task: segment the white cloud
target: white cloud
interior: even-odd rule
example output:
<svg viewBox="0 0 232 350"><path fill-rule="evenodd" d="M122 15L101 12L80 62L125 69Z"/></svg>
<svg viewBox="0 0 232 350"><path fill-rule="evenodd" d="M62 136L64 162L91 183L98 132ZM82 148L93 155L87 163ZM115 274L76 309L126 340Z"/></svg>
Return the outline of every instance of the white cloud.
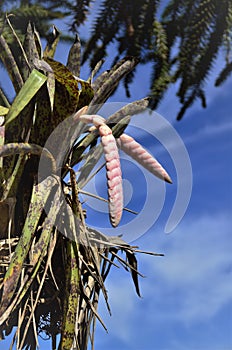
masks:
<svg viewBox="0 0 232 350"><path fill-rule="evenodd" d="M209 318L215 315L224 305L232 300L231 268L232 260L231 254L232 242L230 231L230 224L229 215L223 215L202 217L191 222L186 222L180 226L171 236L164 237L162 244L166 252L165 259L147 261L146 264L149 273L156 275L156 289L160 299L165 293L172 294L174 299L178 302L178 312L174 311L173 315L166 313L165 317L172 317L176 318L180 321L194 322L204 318ZM150 284L146 283L144 292L150 294L152 289ZM161 284L158 283L160 278ZM161 289L165 286L165 290Z"/></svg>
<svg viewBox="0 0 232 350"><path fill-rule="evenodd" d="M151 348L151 344L162 339L162 345L157 348L171 350L184 348L184 344L190 344L192 339L184 340L184 335L170 333L169 329L180 327L179 329L187 329L193 337L190 330L194 328L193 335L198 326L202 327L205 337L199 345L199 350L203 350L203 343L212 344L211 349L220 349L219 345L207 337L208 330L213 328L211 323L216 320L217 326L225 336L225 341L229 342L226 327L220 317L221 310L232 302L232 286L231 282L232 260L231 254L232 240L230 233L230 225L229 215L204 216L191 222L185 221L172 235L159 235L155 233L149 234L138 242L142 249L153 250L165 253L165 257L161 258L139 255L138 259L141 272L145 274L147 278L140 280L143 299L138 299L129 280L130 276L124 272L112 272L111 277L108 282L109 298L111 304L113 316L106 320L110 336L101 340L97 337L99 345L110 345L113 338L125 345L124 349L130 349L135 348L140 350ZM168 335L167 340L162 338Z"/></svg>
<svg viewBox="0 0 232 350"><path fill-rule="evenodd" d="M196 144L201 140L206 140L206 138L215 138L215 136L221 135L232 131L232 125L231 120L225 120L215 125L214 123L205 125L205 126L200 129L195 133L192 135L187 136L184 140L185 144L187 145L192 144Z"/></svg>

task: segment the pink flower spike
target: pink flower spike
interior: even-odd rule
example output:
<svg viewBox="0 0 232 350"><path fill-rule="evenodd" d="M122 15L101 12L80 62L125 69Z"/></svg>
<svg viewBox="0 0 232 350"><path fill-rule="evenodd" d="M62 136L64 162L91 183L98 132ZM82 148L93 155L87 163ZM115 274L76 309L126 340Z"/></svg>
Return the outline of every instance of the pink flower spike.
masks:
<svg viewBox="0 0 232 350"><path fill-rule="evenodd" d="M163 180L164 180L169 183L173 183L169 175L168 174L158 161L148 152L137 142L131 137L125 134L122 134L119 139L118 143L120 147L124 152L130 156L145 168L154 175Z"/></svg>
<svg viewBox="0 0 232 350"><path fill-rule="evenodd" d="M110 128L106 125L99 126L99 133L101 137L101 141L103 148L106 163L107 177L108 190L109 208L110 220L113 227L116 227L119 223L121 219L123 207L123 200L122 177L119 156L117 144L115 139Z"/></svg>

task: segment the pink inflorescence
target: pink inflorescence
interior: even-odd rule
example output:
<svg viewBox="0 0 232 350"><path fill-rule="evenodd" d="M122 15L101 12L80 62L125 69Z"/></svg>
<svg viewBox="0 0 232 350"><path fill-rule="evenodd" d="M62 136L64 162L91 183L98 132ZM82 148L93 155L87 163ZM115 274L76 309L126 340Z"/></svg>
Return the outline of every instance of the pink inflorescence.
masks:
<svg viewBox="0 0 232 350"><path fill-rule="evenodd" d="M118 149L117 145L125 152L155 176L169 183L172 183L170 176L156 159L137 142L131 137L123 133L116 141L109 126L105 124L105 119L98 115L90 115L86 114L86 107L84 107L74 115L74 120L86 123L93 123L93 128L98 128L102 143L106 164L107 180L108 188L109 210L110 220L113 227L116 227L119 223L121 219L123 207L123 200L122 177Z"/></svg>
<svg viewBox="0 0 232 350"><path fill-rule="evenodd" d="M101 125L99 128L99 133L101 137L101 142L103 147L106 164L108 189L109 205L110 220L113 227L116 227L119 223L121 219L123 207L123 198L122 179L122 175L121 171L120 162L116 141L114 137L110 128L106 125Z"/></svg>
<svg viewBox="0 0 232 350"><path fill-rule="evenodd" d="M172 181L169 175L168 174L158 161L148 152L137 142L131 137L125 134L122 134L119 139L118 143L121 149L135 160L145 168L153 174L159 178L166 181L167 182L172 183Z"/></svg>

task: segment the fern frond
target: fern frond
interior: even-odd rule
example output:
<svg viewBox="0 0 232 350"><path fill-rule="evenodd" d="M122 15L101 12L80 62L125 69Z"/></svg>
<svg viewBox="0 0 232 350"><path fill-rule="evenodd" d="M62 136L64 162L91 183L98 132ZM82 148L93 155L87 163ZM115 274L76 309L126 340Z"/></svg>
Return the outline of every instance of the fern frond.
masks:
<svg viewBox="0 0 232 350"><path fill-rule="evenodd" d="M90 5L93 0L78 0L71 2L71 5L69 1L67 6L69 10L70 8L70 12L72 15L72 22L71 27L70 25L71 30L75 32L80 25L86 20L89 10Z"/></svg>
<svg viewBox="0 0 232 350"><path fill-rule="evenodd" d="M154 50L153 57L155 62L153 66L153 73L151 77L151 83L150 90L151 88L150 97L151 97L150 106L153 109L155 109L159 103L172 79L170 75L170 64L169 62L170 50L167 43L167 35L164 27L159 21L155 20L153 25L154 43Z"/></svg>
<svg viewBox="0 0 232 350"><path fill-rule="evenodd" d="M220 86L229 76L232 72L232 62L230 62L230 63L225 66L227 67L224 67L224 68L220 73L215 82L215 86Z"/></svg>

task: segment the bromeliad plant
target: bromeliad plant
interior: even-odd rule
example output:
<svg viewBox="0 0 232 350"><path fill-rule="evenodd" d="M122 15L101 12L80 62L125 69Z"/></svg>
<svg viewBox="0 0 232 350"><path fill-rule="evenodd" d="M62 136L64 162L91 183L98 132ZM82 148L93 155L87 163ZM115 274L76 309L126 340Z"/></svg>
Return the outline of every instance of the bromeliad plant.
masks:
<svg viewBox="0 0 232 350"><path fill-rule="evenodd" d="M7 17L6 21L15 36L21 54L19 58L14 57L4 37L4 27L0 36L0 58L8 72L16 92L13 102L9 102L1 86L0 95L0 114L1 118L0 135L0 282L0 329L2 338L10 333L15 331L12 342L16 344L17 349L29 348L34 350L38 345L38 335L42 333L52 338L52 349L57 349L57 335L61 334L58 348L63 350L74 349L86 350L89 340L93 344L96 318L105 326L96 310L101 292L109 309L107 293L104 283L112 266L118 266L114 260L119 261L125 269L130 271L137 292L139 296L137 261L134 253L141 252L137 247L129 245L119 237L109 237L86 225L86 215L78 196L84 186L94 175L93 170L99 159L104 153L108 190L109 215L112 226L116 227L120 221L123 209L122 179L118 149L122 149L156 176L170 183L170 177L158 162L140 145L131 137L123 133L129 123L131 116L146 109L148 105L148 99L139 100L127 105L106 119L96 114L100 108L116 88L120 80L137 65L138 60L132 57L127 57L118 62L111 70L103 72L93 81L95 75L101 66L100 62L87 81L80 80L80 42L77 37L70 50L66 66L53 59L60 34L54 27L53 38L43 51L37 31L29 23L23 44L21 44ZM81 160L83 165L78 169L78 178L76 170ZM44 171L38 171L42 162ZM118 254L121 250L124 254L125 258ZM161 254L142 252L155 255Z"/></svg>

